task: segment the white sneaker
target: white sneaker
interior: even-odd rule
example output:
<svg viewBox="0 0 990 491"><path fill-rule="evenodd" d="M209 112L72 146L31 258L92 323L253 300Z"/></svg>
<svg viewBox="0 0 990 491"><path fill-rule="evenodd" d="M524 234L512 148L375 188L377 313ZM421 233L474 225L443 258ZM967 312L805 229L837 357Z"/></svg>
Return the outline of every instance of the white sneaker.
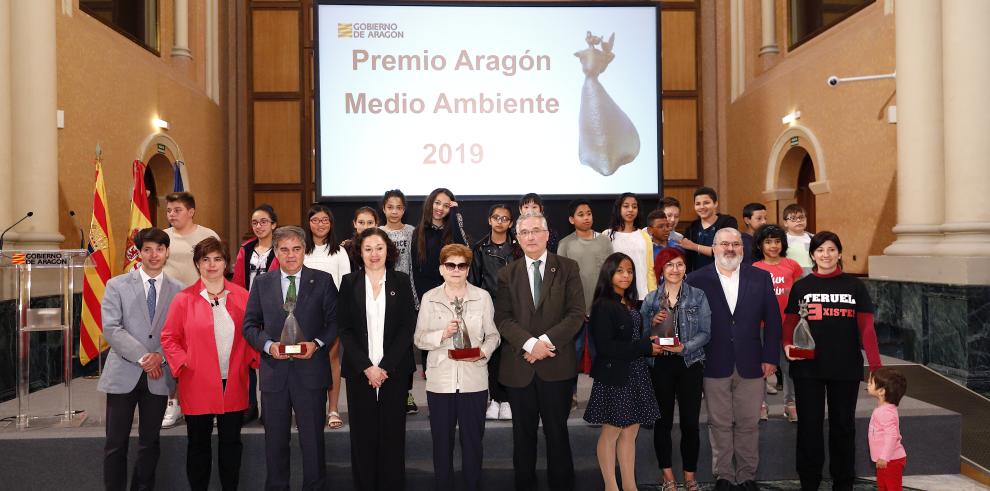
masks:
<svg viewBox="0 0 990 491"><path fill-rule="evenodd" d="M503 420L512 420L512 413L510 405L508 402L501 402L500 405L498 419Z"/></svg>
<svg viewBox="0 0 990 491"><path fill-rule="evenodd" d="M166 411L162 423L162 428L167 429L176 426L183 418L179 401L175 399L169 399L167 405Z"/></svg>
<svg viewBox="0 0 990 491"><path fill-rule="evenodd" d="M498 420L499 418L500 406L498 402L492 400L489 405L486 411L486 420Z"/></svg>

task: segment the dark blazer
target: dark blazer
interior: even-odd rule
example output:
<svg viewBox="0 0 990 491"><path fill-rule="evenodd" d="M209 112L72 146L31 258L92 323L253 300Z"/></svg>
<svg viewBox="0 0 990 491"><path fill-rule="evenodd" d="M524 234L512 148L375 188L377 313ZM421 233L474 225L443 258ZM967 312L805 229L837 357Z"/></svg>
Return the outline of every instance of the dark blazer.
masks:
<svg viewBox="0 0 990 491"><path fill-rule="evenodd" d="M384 355L378 366L389 374L389 379L408 384L407 375L415 371L415 366L412 347L417 318L409 275L390 269L386 272L385 282L386 308L384 326ZM368 350L368 331L366 311L365 271L361 269L343 276L341 283L339 309L340 338L343 346L342 365L342 375L352 381L365 379L364 370L372 365Z"/></svg>
<svg viewBox="0 0 990 491"><path fill-rule="evenodd" d="M550 382L568 380L577 376L577 358L573 340L583 324L585 313L584 295L578 265L576 261L548 252L545 268L539 305L534 307L525 258L513 261L499 271L497 292L495 304L495 323L505 342L499 365L499 381L509 387L526 387L532 380L534 375L539 375L541 380ZM531 364L522 357L524 343L532 337L537 337L547 334L556 349L556 355Z"/></svg>
<svg viewBox="0 0 990 491"><path fill-rule="evenodd" d="M610 385L627 385L629 378L630 363L638 358L652 355L652 341L648 336L633 340L633 321L628 308L620 303L616 295L611 295L607 298L602 298L593 304L589 323L591 335L597 352L590 375L597 381Z"/></svg>
<svg viewBox="0 0 990 491"><path fill-rule="evenodd" d="M730 312L715 266L710 265L688 275L687 283L704 291L711 309L711 339L705 347L706 354L704 372L704 377L721 378L732 376L734 367L743 378L763 377L761 363L778 364L781 348L781 319L778 305L773 289L769 273L749 265L741 264L738 296L734 313ZM764 336L761 341L761 325Z"/></svg>
<svg viewBox="0 0 990 491"><path fill-rule="evenodd" d="M303 266L299 274L299 292L294 314L306 340L320 339L325 345L309 359L277 360L264 351L266 341L279 341L287 314L283 309L283 300L281 288L281 270L277 269L258 276L251 287L242 330L244 337L252 347L261 353L260 388L263 392L277 392L285 389L289 377L310 389L327 388L331 385L329 358L324 350L333 343L337 336L337 291L330 274Z"/></svg>

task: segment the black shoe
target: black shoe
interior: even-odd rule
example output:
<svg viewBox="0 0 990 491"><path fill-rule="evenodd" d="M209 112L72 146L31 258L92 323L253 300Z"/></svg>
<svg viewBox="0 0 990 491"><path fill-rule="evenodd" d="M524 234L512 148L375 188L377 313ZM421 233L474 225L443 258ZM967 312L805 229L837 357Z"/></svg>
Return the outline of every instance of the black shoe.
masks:
<svg viewBox="0 0 990 491"><path fill-rule="evenodd" d="M759 491L760 489L759 485L753 480L748 480L741 483L738 487L738 489L744 491Z"/></svg>
<svg viewBox="0 0 990 491"><path fill-rule="evenodd" d="M732 491L736 488L731 482L725 479L717 479L714 489L716 491Z"/></svg>
<svg viewBox="0 0 990 491"><path fill-rule="evenodd" d="M420 411L410 391L407 395L406 408L406 415L412 414L416 414Z"/></svg>
<svg viewBox="0 0 990 491"><path fill-rule="evenodd" d="M243 420L242 425L246 425L252 421L258 419L259 415L258 406L251 406L243 413Z"/></svg>

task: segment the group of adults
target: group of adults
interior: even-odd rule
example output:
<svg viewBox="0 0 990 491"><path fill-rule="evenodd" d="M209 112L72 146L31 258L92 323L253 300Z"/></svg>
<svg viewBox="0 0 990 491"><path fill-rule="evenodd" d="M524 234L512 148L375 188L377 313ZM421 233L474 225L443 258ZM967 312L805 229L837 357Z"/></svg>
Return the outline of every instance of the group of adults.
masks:
<svg viewBox="0 0 990 491"><path fill-rule="evenodd" d="M336 401L342 375L346 382L354 486L363 490L405 489L405 428L416 364L414 346L424 351L436 489L481 489L485 416L488 401L493 370L511 408L515 488L537 489L537 435L541 422L546 442L547 484L552 489L574 489L575 476L567 423L578 370L577 341L586 326L597 347L592 374L596 381L585 418L603 425L598 451L606 489L618 489L614 463L618 456L623 488L635 489L634 454L628 451L640 425L652 426L663 489L675 489L670 438L675 400L680 408L681 450L686 490L695 490L702 392L706 403L717 489L758 489L755 478L759 460L759 415L765 377L775 370L783 347L787 357L801 302L808 301L808 320L817 343L816 358L791 362L799 415L797 465L804 489L817 489L824 459L823 420L826 400L829 408L831 469L836 489L851 489L854 472L854 413L864 345L872 368L879 366L870 299L861 281L842 272L840 238L831 232L816 233L809 243L816 270L792 286L783 319L770 273L743 263L743 234L702 217L700 227L712 242L683 242L712 251L713 263L690 272L682 247L664 247L651 257L651 293L638 295L636 281L646 275L626 253L614 252L590 275L579 262L550 251L553 234L540 208L520 215L511 234L517 257L506 257L495 275L496 293L470 282L478 248L468 248L453 194L441 187L426 200L419 228L402 224L405 196L390 190L381 203L388 223L378 227L377 216L364 227L347 241L336 242L329 208L310 209L308 229L279 225L271 207L259 207L251 217L255 237L242 244L229 281L230 255L215 233L191 242L208 230L191 222L196 203L187 192L168 195L169 230L144 229L133 238L142 266L109 281L103 303L104 335L112 348L98 388L107 394L104 479L107 489L127 488L127 445L135 408L139 411L138 455L130 486L152 488L158 456L160 424L176 386L187 423L187 477L192 489L208 489L211 476L211 434L217 425L219 479L223 489L237 489L245 414L257 406L253 377L257 368L265 439L266 489L289 489L290 432L295 421L302 457L304 490L328 488L323 429L340 427ZM675 314L678 343L660 346L650 330ZM298 353L280 343L283 327L293 321L302 332ZM455 483L453 461L455 428L460 432L463 483ZM309 265L315 249L323 247L323 262L338 262L340 275ZM455 337L479 349L475 357L454 359ZM582 278L598 278L588 307ZM181 278L169 265L196 272ZM489 220L493 227L513 222L510 218Z"/></svg>

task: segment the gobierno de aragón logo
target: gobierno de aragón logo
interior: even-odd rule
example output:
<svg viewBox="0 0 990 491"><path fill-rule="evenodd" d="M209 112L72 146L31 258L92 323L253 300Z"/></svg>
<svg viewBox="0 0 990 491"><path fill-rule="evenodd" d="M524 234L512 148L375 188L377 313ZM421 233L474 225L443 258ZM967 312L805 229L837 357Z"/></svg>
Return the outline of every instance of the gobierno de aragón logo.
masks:
<svg viewBox="0 0 990 491"><path fill-rule="evenodd" d="M338 38L380 39L403 39L405 32L399 29L398 23L375 22L342 23L338 21Z"/></svg>

